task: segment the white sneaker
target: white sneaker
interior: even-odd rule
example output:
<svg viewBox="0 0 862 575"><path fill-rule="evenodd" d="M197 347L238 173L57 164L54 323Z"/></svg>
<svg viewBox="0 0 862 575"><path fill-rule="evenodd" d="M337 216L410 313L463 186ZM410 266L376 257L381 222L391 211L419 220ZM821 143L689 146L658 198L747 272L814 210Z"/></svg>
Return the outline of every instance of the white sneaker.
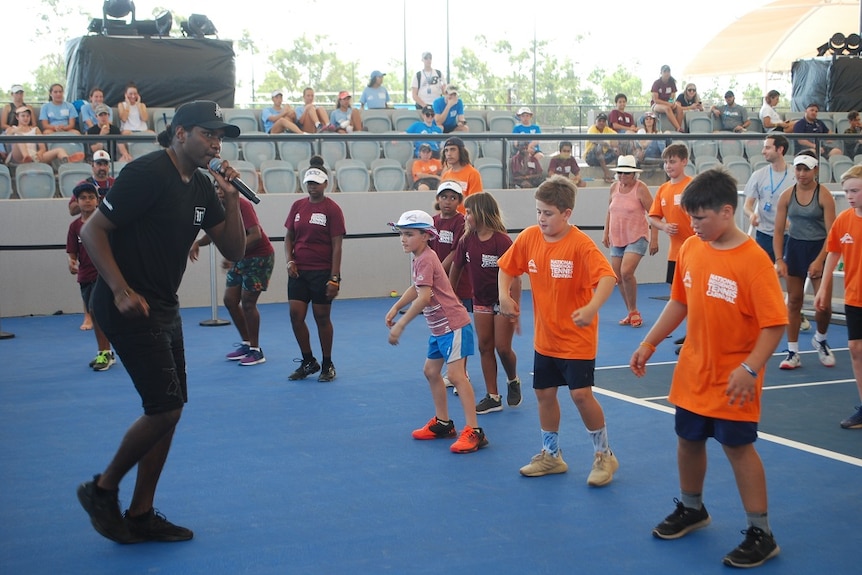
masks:
<svg viewBox="0 0 862 575"><path fill-rule="evenodd" d="M818 342L815 337L812 337L811 344L818 353L819 360L824 367L835 367L835 357L826 341Z"/></svg>
<svg viewBox="0 0 862 575"><path fill-rule="evenodd" d="M613 453L604 453L600 452L595 454L594 462L587 481L588 485L593 486L603 486L608 484L612 481L614 473L619 469L619 462Z"/></svg>
<svg viewBox="0 0 862 575"><path fill-rule="evenodd" d="M790 370L798 368L802 366L801 359L798 352L788 351L788 355L785 359L780 362L779 368L783 370Z"/></svg>
<svg viewBox="0 0 862 575"><path fill-rule="evenodd" d="M806 316L803 313L801 316L800 330L803 331L807 331L809 330L811 326L809 321Z"/></svg>

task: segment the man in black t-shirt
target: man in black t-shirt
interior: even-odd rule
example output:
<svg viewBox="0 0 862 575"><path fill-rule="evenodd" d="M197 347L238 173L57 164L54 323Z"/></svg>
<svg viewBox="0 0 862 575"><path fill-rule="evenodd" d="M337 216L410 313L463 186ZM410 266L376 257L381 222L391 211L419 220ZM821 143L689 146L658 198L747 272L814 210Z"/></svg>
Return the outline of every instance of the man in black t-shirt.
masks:
<svg viewBox="0 0 862 575"><path fill-rule="evenodd" d="M239 207L238 190L229 182L240 174L224 161L222 174L209 171L224 194L221 204L209 179L198 170L219 154L223 137L238 137L239 127L225 123L218 103L198 100L178 107L171 125L159 135L159 143L167 149L150 153L127 165L82 232L82 240L100 274L92 296L93 314L118 353L142 400L144 414L131 425L106 470L79 486L77 496L98 533L121 544L148 541L184 541L193 538L192 530L172 524L153 508L154 495L187 395L183 335L177 293L186 265L186 254L200 231L204 230L227 260L239 261L245 252L245 235ZM125 515L120 514L118 488L121 479L137 464L135 491Z"/></svg>

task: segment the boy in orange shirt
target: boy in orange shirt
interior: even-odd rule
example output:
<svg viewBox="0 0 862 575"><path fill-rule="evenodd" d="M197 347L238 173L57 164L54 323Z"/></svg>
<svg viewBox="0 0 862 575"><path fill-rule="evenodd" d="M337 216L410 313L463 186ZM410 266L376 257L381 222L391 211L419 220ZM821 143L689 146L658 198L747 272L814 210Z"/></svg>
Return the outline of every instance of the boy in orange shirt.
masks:
<svg viewBox="0 0 862 575"><path fill-rule="evenodd" d="M619 466L617 459L610 449L603 410L592 392L597 346L598 311L611 294L616 284L616 277L607 259L590 237L568 222L575 203L576 185L564 176L552 176L540 185L535 193L538 225L526 228L498 261L498 285L501 314L516 319L520 313L519 305L511 295L512 284L521 274L528 273L532 287L535 328L534 343L534 372L533 387L537 398L542 435L542 451L520 470L520 474L531 477L566 472L568 468L558 444L560 413L557 391L560 386L569 386L570 394L591 437L595 450L594 463L587 482L593 487L610 484Z"/></svg>
<svg viewBox="0 0 862 575"><path fill-rule="evenodd" d="M814 301L815 309L823 310L831 308L833 276L838 261L843 255L845 276L844 284L845 316L848 335L848 344L852 366L860 399L862 399L862 281L859 274L862 269L862 166L856 165L844 173L840 179L848 203L850 207L837 216L829 231L826 242L827 256L821 284ZM862 406L858 406L850 416L840 422L840 426L845 429L862 429Z"/></svg>
<svg viewBox="0 0 862 575"><path fill-rule="evenodd" d="M748 520L745 540L722 559L725 564L736 567L755 567L780 553L770 530L767 515L767 490L763 465L754 446L760 414L760 399L765 364L780 340L788 320L781 287L769 257L756 242L736 226L737 182L724 170L709 170L694 178L683 193L680 206L690 215L695 235L680 248L669 301L658 320L632 356L629 367L639 378L645 374L646 364L659 343L687 317L689 332L672 379L669 401L676 406L675 427L678 438L677 456L681 494L675 511L653 529L653 536L663 539L676 539L711 522L702 495L707 463L706 440L713 436L722 446L732 468Z"/></svg>

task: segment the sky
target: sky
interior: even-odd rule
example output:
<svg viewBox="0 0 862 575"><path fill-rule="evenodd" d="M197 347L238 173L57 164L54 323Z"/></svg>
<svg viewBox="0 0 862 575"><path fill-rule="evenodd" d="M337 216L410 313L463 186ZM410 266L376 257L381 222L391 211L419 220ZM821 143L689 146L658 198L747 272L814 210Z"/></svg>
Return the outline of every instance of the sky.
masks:
<svg viewBox="0 0 862 575"><path fill-rule="evenodd" d="M534 37L549 42L551 49L575 62L576 72L585 76L598 65L611 72L621 63L642 79L646 91L658 75L663 64L669 64L678 82L707 80L681 77L685 66L709 39L742 15L765 4L769 0L723 0L718 6L682 0L650 11L642 0L614 0L602 12L594 8L598 4L575 1L541 3L531 15L507 6L530 6L526 3L493 3L489 0L380 0L368 4L337 0L308 0L304 2L261 0L204 3L199 0L135 0L137 19L151 19L154 10L168 8L180 17L202 12L215 24L220 39L238 40L247 28L261 53L254 60L237 50L237 103L249 101L252 69L259 83L267 67L264 54L279 48L289 48L296 37L326 35L344 61L356 58L363 83L373 69L403 73L396 63L406 59L409 76L421 67L421 53L429 50L434 56L434 67L445 71L447 50L453 60L464 46L473 47L477 35L485 35L491 44L508 39L516 49L530 47ZM57 48L56 42L33 35L34 26L6 26L3 33L5 46L16 46L0 67L0 89L7 93L12 83L25 83L44 55ZM35 22L43 3L31 0L16 7L16 21ZM65 0L63 6L78 7L96 17L101 17L102 0ZM71 37L86 35L89 17L63 19ZM405 41L402 31L406 20L408 33ZM497 74L505 71L501 61ZM717 8L705 12L708 5Z"/></svg>

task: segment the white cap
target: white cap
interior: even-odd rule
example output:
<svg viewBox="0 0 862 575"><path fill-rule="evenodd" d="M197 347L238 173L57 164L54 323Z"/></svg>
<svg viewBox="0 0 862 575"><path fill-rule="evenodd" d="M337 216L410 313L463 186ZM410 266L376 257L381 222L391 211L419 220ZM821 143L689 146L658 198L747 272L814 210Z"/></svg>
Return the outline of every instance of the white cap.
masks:
<svg viewBox="0 0 862 575"><path fill-rule="evenodd" d="M394 231L398 231L402 228L407 229L417 229L425 231L437 238L438 232L434 226L433 218L428 213L421 210L412 210L403 213L397 222L388 222Z"/></svg>
<svg viewBox="0 0 862 575"><path fill-rule="evenodd" d="M515 116L519 116L526 113L526 114L530 114L532 115L533 113L529 107L524 106L524 107L519 108Z"/></svg>
<svg viewBox="0 0 862 575"><path fill-rule="evenodd" d="M111 163L111 157L106 151L102 150L97 150L93 155L93 162L103 161Z"/></svg>
<svg viewBox="0 0 862 575"><path fill-rule="evenodd" d="M273 98L278 95L283 95L283 91L280 89L276 89L271 92L271 98Z"/></svg>
<svg viewBox="0 0 862 575"><path fill-rule="evenodd" d="M632 155L619 156L617 160L617 165L615 168L611 168L611 171L627 173L639 173L643 171L637 168L637 159Z"/></svg>
<svg viewBox="0 0 862 575"><path fill-rule="evenodd" d="M459 197L463 198L463 190L461 185L459 182L452 180L447 180L440 183L437 189L437 197L444 192L449 191L456 193Z"/></svg>
<svg viewBox="0 0 862 575"><path fill-rule="evenodd" d="M304 176L303 183L313 182L321 184L328 182L328 175L322 170L318 168L309 168L306 172Z"/></svg>
<svg viewBox="0 0 862 575"><path fill-rule="evenodd" d="M12 86L10 90L10 94L14 94L18 92L23 92L24 90L23 86L18 84L16 84Z"/></svg>
<svg viewBox="0 0 862 575"><path fill-rule="evenodd" d="M818 164L818 160L815 158L806 154L802 154L795 157L793 161L794 166L802 164L806 166L810 170L814 169Z"/></svg>

